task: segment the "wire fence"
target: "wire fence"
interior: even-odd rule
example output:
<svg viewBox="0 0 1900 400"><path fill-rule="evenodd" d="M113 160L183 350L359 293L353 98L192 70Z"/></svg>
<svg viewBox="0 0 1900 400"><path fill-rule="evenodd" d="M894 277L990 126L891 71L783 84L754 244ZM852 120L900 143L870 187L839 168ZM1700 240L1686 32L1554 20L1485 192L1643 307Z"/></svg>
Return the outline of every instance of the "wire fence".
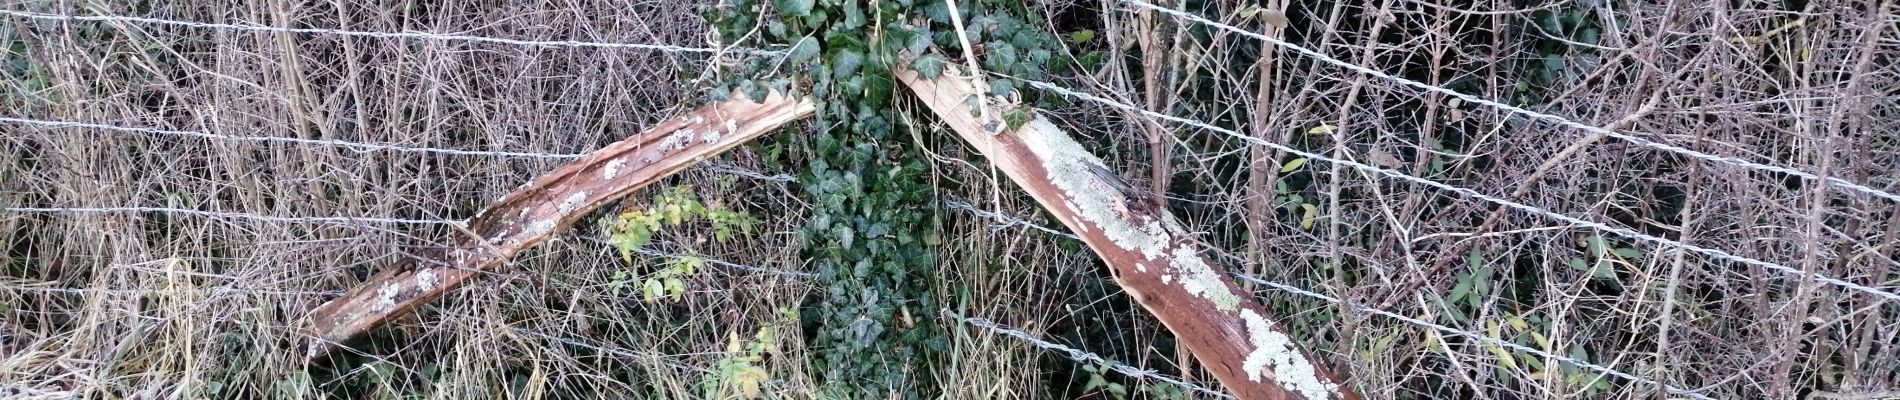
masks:
<svg viewBox="0 0 1900 400"><path fill-rule="evenodd" d="M1302 150L1203 122L1156 112L1110 99L1068 89L1045 82L1025 80L1026 84L1036 88L1133 112L1227 135L1236 139L1317 161L1330 162L1389 177L1431 187L1533 214L1642 241L1696 252L1713 259L1725 260L1764 268L1807 280L1836 286L1892 300L1900 300L1899 294L1780 264L1734 254L1726 251L1695 245L1583 219L1539 207L1485 194L1477 191L1403 173L1399 171Z"/></svg>
<svg viewBox="0 0 1900 400"><path fill-rule="evenodd" d="M1661 143L1598 126L1581 123L1564 117L1534 111L1450 89L1392 75L1376 69L1344 61L1314 50L1273 37L1215 21L1187 12L1157 5L1140 0L1120 0L1125 3L1268 42L1320 61L1362 74L1423 90L1442 94L1469 102L1503 110L1511 113L1558 124L1567 127L1611 137L1644 147L1668 152L1719 164L1796 176L1809 180L1822 181L1834 186L1893 201L1900 201L1900 195L1866 186L1840 178L1828 177L1797 169L1753 162L1742 158L1714 155L1678 146Z"/></svg>
<svg viewBox="0 0 1900 400"><path fill-rule="evenodd" d="M1356 311L1377 315L1451 335L1471 339L1486 344L1529 353L1607 375L1661 388L1668 392L1698 399L1713 400L1707 396L1693 390L1624 372L1605 366L1492 337L1483 333L1458 329L1322 294L1290 285L1236 272L1230 272L1237 278L1278 290L1335 304L1344 305ZM1009 226L1021 226L1025 228L1051 233L1058 236L1080 240L1072 234L1034 223L1017 217L970 208L955 208L983 218L1004 221ZM1229 258L1238 262L1247 262L1241 259Z"/></svg>
<svg viewBox="0 0 1900 400"><path fill-rule="evenodd" d="M1490 345L1529 353L1607 375L1662 388L1668 392L1699 399L1710 399L1692 390L1627 373L1605 366L1488 336L1483 333L1458 329L1306 290L1290 285L1234 272L1237 278L1286 292L1346 306L1358 311L1377 315L1451 335L1470 339ZM1150 378L1202 392L1228 397L1226 394L1156 373L1109 361L1101 356L1037 339L1031 334L996 324L985 319L964 317L945 310L944 315L964 323L1023 340L1042 348L1063 352L1077 361L1112 365L1114 370L1135 378ZM227 218L299 223L353 223L370 222L426 224L457 224L459 221L329 217L281 217L241 213L214 213L191 210L159 208L129 208L104 212L167 212ZM1005 214L983 210L954 199L943 199L948 208L997 222L993 229L1021 227L1075 240L1080 239L1070 233ZM0 290L78 294L98 293L121 294L150 294L153 290L131 289L58 288L23 286L9 286ZM710 264L741 270L799 278L813 278L815 273L754 266L694 255ZM211 289L215 292L233 292L267 295L333 295L340 292L306 292ZM677 258L688 256L642 248L635 252L652 257ZM92 212L88 209L16 209L7 211L40 212ZM590 236L586 240L602 244L612 244L602 238Z"/></svg>
<svg viewBox="0 0 1900 400"><path fill-rule="evenodd" d="M1234 399L1232 395L1159 373L1155 371L1136 368L1123 363L1117 363L1092 353L1043 340L1030 333L998 324L983 318L965 317L946 309L941 311L942 316L969 325L985 329L995 333L1015 338L1044 349L1060 352L1077 362L1099 365L1108 365L1110 369L1138 379L1152 379L1221 398Z"/></svg>
<svg viewBox="0 0 1900 400"><path fill-rule="evenodd" d="M1206 130L1316 161L1325 161L1395 179L1423 185L1532 214L1649 243L1698 253L1707 257L1772 270L1801 279L1848 289L1890 300L1900 300L1900 294L1801 269L1601 223L1381 167L1304 151L1201 121L1169 115L1046 82L1024 80L1026 84L1039 89ZM1616 139L1643 147L1722 165L1793 176L1892 201L1900 201L1900 195L1844 179L1666 144L1548 113L1534 111L1446 88L1391 75L1378 69L1343 61L1312 49L1196 15L1139 0L1121 0L1126 4L1266 41L1314 59L1364 75L1498 109L1514 114ZM709 48L633 43L531 40L419 32L382 32L311 28L290 28L100 15L81 16L0 10L0 14L37 20L134 23L238 31L315 34L392 39L462 41L536 47L567 47L645 50L680 53L711 53L730 52L767 56L783 55L784 51L734 48ZM147 128L17 117L0 117L0 122L46 128L91 129L129 134L174 136L224 141L339 147L362 153L380 151L468 156L568 160L582 157L578 154L519 151L470 150L286 137L231 135L200 131ZM1711 399L1699 391L1617 370L1613 368L1496 338L1481 332L1463 330L1253 276L1235 274L1239 279L1287 292L1488 345L1524 352L1617 378L1659 388L1688 398ZM286 216L159 207L18 207L0 209L2 213L160 213L287 223L460 225L461 221L372 217ZM1233 398L1222 392L1162 374L1110 361L1102 356L1040 339L1033 334L989 321L942 310L942 316L1065 355L1078 362L1112 365L1113 370L1137 379L1152 379L1218 397ZM1009 215L987 211L956 199L942 198L944 207L991 221L990 229L1027 228L1075 240L1076 235ZM10 286L0 290L54 293L150 293L146 290ZM787 174L767 174L715 163L711 170L762 181L789 182L797 179ZM809 279L816 274L706 259L708 263L743 270ZM258 291L262 294L321 295L332 292ZM640 254L657 257L683 257L677 254L641 249ZM564 339L536 334L557 342ZM591 241L605 243L604 239L589 237Z"/></svg>
<svg viewBox="0 0 1900 400"><path fill-rule="evenodd" d="M239 24L195 22L143 17L104 15L65 15L12 10L0 10L0 14L38 20L53 21L115 22L174 26L192 28L273 33L322 34L351 37L362 37L386 39L406 39L477 42L532 47L557 47L643 50L673 53L714 53L731 52L767 56L784 55L785 51L726 47L691 47L663 44L601 42L570 40L530 40L459 34L445 34L421 32L390 32L313 28L294 28Z"/></svg>

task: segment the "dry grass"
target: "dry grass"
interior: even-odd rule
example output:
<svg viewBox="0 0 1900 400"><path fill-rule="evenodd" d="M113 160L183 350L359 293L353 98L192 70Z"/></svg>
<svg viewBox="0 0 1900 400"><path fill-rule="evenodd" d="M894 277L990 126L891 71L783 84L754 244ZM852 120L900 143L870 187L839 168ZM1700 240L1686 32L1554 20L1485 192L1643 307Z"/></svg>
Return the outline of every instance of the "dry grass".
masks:
<svg viewBox="0 0 1900 400"><path fill-rule="evenodd" d="M777 355L765 359L771 398L810 398L832 382L814 381L798 322L781 314L813 293L801 278L724 267L697 274L680 302L648 303L611 287L665 260L623 262L584 225L368 340L355 352L307 370L294 367L297 318L398 256L454 238L441 226L373 223L287 223L163 214L3 214L0 230L0 395L27 398L697 398L731 338L778 326ZM1172 162L1176 211L1217 245L1259 262L1247 272L1464 329L1528 343L1534 330L1563 355L1582 350L1591 362L1730 399L1900 390L1899 308L1890 303L1766 271L1620 239L1609 243L1639 254L1605 280L1566 265L1592 256L1580 240L1596 233L1509 211L1487 232L1476 232L1496 207L1315 162L1282 176L1293 186L1266 194L1237 172L1254 161L1248 147L1179 128ZM19 44L0 59L0 115L132 126L468 149L580 153L657 121L696 92L677 83L705 72L703 55L237 32L130 24L32 22L11 17L0 24L0 44ZM1536 183L1523 180L1586 134L1520 120L1282 54L1268 104L1257 104L1257 41L1180 29L1176 112L1344 157L1395 154L1404 171L1582 217L1893 290L1899 212L1892 202L1816 187L1790 178L1700 162L1603 138L1561 158ZM1599 63L1570 66L1537 109L1691 148L1830 174L1893 192L1900 176L1894 57L1900 50L1891 16L1867 16L1871 1L1819 6L1798 29L1757 44L1728 40L1783 26L1795 16L1777 4L1741 2L1724 9L1613 2L1586 15L1627 27L1604 31ZM461 219L559 160L380 152L0 125L0 204L18 207L160 206L270 215ZM944 210L940 303L1139 366L1179 373L1179 356L1157 324L1129 305L1077 243ZM418 30L530 39L705 45L702 24L685 2L522 1L388 2L187 1L152 4L5 2L5 9L377 31ZM1264 288L1260 293L1305 340L1370 398L1663 398L1652 385L1565 380L1554 360L1503 362L1489 347ZM1408 1L1294 6L1294 40L1352 61L1492 98L1507 97L1535 59L1523 12L1474 15ZM690 227L665 234L652 248L774 269L804 270L794 234L807 207L788 186L696 168L659 186L686 185L764 220L753 235L721 243ZM1020 342L966 327L957 327L942 385L948 398L1040 398L1080 395L1074 364ZM1079 104L1052 110L1134 177L1149 178L1147 130L1098 105ZM942 194L1035 220L1034 205L1005 187L995 206L985 167L937 162ZM1136 66L1112 64L1069 83L1145 103ZM1063 2L1049 10L1097 17L1102 39L1078 48L1119 49L1135 17ZM1250 216L1248 203L1298 193L1320 213L1313 228L1304 228L1297 208ZM1490 265L1487 293L1468 303L1446 300L1479 265ZM923 144L948 157L971 159L967 150L923 124ZM1240 25L1239 2L1211 2L1207 13ZM742 150L719 162L759 170ZM1544 8L1485 2L1479 11ZM1334 135L1305 134L1320 123L1340 126ZM1362 8L1391 10L1384 25ZM1442 141L1436 157L1419 148Z"/></svg>

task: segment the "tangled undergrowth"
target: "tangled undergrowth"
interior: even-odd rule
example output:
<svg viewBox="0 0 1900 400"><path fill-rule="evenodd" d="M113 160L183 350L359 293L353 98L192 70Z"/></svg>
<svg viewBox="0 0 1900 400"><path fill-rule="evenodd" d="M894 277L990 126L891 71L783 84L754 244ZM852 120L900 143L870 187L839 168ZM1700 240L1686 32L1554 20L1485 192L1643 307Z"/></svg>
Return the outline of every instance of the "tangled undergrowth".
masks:
<svg viewBox="0 0 1900 400"><path fill-rule="evenodd" d="M1061 230L967 147L906 105L888 70L979 62L992 91L1038 105L1139 187L1156 189L1232 270L1466 332L1462 337L1260 285L1252 289L1301 341L1370 398L1665 398L1664 389L1483 340L1508 342L1723 398L1836 398L1900 390L1899 308L1874 296L1561 221L1029 87L1024 80L1046 81L1335 158L1350 159L1580 218L1894 291L1900 218L1891 201L1792 177L1641 146L1358 73L1231 31L1146 11L1129 1L959 2L961 22L939 1L730 0L715 3L535 2L0 2L6 10L378 32L439 32L528 40L642 43L725 49L717 53L344 35L0 16L0 117L198 132L511 152L510 156L394 151L0 121L0 208L0 298L0 398L1203 398L1157 379L1136 379L949 318L941 310L990 319L1121 363L1213 386L1152 319L1128 302L1079 242L984 215L998 213ZM1897 185L1895 23L1889 6L1871 2L1728 2L1717 8L1624 0L1458 2L1381 0L1364 2L1204 1L1158 3L1278 38L1359 66L1688 149L1825 174L1891 192ZM301 368L291 347L301 315L396 258L454 241L458 231L434 221L462 218L534 176L711 96L772 88L814 95L825 103L818 118L656 185L321 365ZM18 208L161 207L214 212L21 212ZM632 220L664 225L629 238ZM741 48L784 50L785 57L748 55ZM666 211L689 200L703 213Z"/></svg>

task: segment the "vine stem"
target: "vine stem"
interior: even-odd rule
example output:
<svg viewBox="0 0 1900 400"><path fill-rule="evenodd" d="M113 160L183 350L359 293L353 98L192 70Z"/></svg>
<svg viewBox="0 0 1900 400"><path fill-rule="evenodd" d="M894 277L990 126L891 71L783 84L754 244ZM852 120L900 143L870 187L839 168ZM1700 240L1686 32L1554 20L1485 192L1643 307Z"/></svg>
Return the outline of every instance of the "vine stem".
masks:
<svg viewBox="0 0 1900 400"><path fill-rule="evenodd" d="M961 20L960 9L955 0L944 0L949 10L949 15L967 65L971 72L967 78L972 80L973 86L983 89L987 89L979 62L976 57L965 27ZM1000 196L1001 187L996 168L992 163L989 169L988 177L991 188L991 202L994 212L1001 212L1002 208ZM975 109L975 119L981 121L989 121L988 104L979 100ZM986 151L992 153L996 150L994 138L985 141ZM1000 131L1005 127L998 126L991 132L991 136ZM988 122L984 127L988 129Z"/></svg>

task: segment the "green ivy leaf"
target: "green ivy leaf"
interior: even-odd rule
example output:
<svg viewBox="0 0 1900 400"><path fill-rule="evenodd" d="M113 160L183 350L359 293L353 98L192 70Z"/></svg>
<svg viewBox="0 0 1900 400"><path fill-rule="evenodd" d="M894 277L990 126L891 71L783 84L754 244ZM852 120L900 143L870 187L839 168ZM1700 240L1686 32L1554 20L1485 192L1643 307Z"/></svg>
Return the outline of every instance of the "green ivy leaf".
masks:
<svg viewBox="0 0 1900 400"><path fill-rule="evenodd" d="M911 68L923 77L927 79L934 79L940 76L945 66L945 61L940 55L932 54L913 59L911 63Z"/></svg>
<svg viewBox="0 0 1900 400"><path fill-rule="evenodd" d="M815 0L777 0L777 6L780 12L785 15L795 17L800 17L810 15L812 10L815 5Z"/></svg>
<svg viewBox="0 0 1900 400"><path fill-rule="evenodd" d="M840 80L844 80L855 76L862 65L864 61L864 56L859 49L848 49L840 49L833 59L831 63L834 79Z"/></svg>
<svg viewBox="0 0 1900 400"><path fill-rule="evenodd" d="M797 44L793 46L788 55L788 60L792 62L802 62L809 61L820 53L821 47L816 38L812 37L804 37Z"/></svg>

